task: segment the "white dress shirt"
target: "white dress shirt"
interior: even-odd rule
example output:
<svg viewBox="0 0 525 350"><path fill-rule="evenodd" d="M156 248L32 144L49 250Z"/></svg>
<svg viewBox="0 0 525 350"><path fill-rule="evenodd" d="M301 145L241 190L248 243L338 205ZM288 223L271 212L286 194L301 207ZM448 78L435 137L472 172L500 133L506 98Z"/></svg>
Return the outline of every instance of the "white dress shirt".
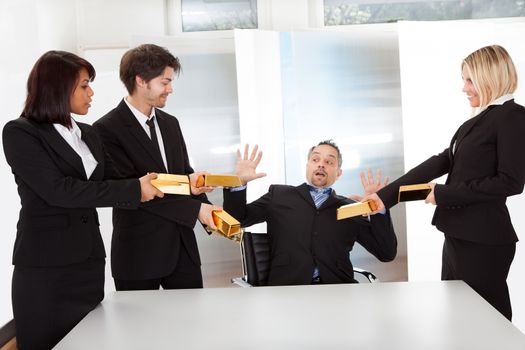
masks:
<svg viewBox="0 0 525 350"><path fill-rule="evenodd" d="M62 137L72 148L80 157L87 177L89 179L98 164L97 160L95 159L86 143L81 139L82 133L75 121L71 117L71 121L72 127L70 129L60 124L54 123L53 126Z"/></svg>
<svg viewBox="0 0 525 350"><path fill-rule="evenodd" d="M137 120L144 130L151 140L150 130L150 126L145 123L155 116L155 108L152 108L151 115L147 116L137 109L127 101L127 97L123 99L132 112ZM154 118L155 131L157 136L158 141L162 159L165 166L166 170L168 169L165 150L163 141L162 137L158 123L157 118Z"/></svg>

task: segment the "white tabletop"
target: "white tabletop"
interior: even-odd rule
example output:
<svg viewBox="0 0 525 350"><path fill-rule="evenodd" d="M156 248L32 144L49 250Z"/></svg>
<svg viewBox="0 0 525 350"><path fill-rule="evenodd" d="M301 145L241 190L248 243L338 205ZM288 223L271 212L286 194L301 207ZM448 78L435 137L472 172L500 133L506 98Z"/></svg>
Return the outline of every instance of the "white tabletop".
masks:
<svg viewBox="0 0 525 350"><path fill-rule="evenodd" d="M525 350L525 336L462 281L445 282L403 282L370 284L237 288L213 288L189 290L117 292L111 294L57 345L56 349L185 349L265 349L325 349L452 350L456 349L495 350Z"/></svg>

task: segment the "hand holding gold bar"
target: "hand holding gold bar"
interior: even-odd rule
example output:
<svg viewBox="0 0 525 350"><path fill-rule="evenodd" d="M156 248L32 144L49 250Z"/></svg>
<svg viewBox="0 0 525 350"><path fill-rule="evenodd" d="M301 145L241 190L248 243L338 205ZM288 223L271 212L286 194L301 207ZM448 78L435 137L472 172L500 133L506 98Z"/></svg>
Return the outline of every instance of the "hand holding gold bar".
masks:
<svg viewBox="0 0 525 350"><path fill-rule="evenodd" d="M212 230L207 226L204 228L210 233L217 233L231 240L240 241L240 237L241 229L240 222L233 217L224 210L212 210L212 216L217 230Z"/></svg>
<svg viewBox="0 0 525 350"><path fill-rule="evenodd" d="M200 187L207 186L215 187L219 186L224 187L238 187L242 185L240 178L236 175L211 174L207 174L203 175L200 175L197 180L196 187Z"/></svg>
<svg viewBox="0 0 525 350"><path fill-rule="evenodd" d="M158 174L157 179L151 180L151 184L164 193L171 194L190 195L190 189L189 180L188 176L184 175L164 174L160 173L162 174Z"/></svg>
<svg viewBox="0 0 525 350"><path fill-rule="evenodd" d="M357 216L368 215L377 210L377 206L375 202L371 200L363 202L358 202L342 206L337 209L337 220L340 220L348 218Z"/></svg>

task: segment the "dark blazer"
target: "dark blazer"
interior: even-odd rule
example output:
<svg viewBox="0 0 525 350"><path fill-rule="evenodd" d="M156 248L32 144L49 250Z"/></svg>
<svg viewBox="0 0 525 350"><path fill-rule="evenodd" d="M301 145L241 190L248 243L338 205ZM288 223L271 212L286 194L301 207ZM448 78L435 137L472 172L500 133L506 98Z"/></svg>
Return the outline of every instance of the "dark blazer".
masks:
<svg viewBox="0 0 525 350"><path fill-rule="evenodd" d="M445 185L435 185L435 197L437 205L432 222L439 230L452 237L464 240L486 244L502 244L515 243L517 239L506 205L506 197L523 192L525 178L525 157L521 154L525 146L525 109L511 100L501 105L492 105L478 115L465 122L457 131L451 141L450 146L441 153L430 158L378 192L379 196L388 208L396 204L399 186L408 184L425 183L448 173Z"/></svg>
<svg viewBox="0 0 525 350"><path fill-rule="evenodd" d="M82 132L82 138L89 148L97 161L98 165L88 181L81 159L55 129L52 124L39 124L21 117L6 124L3 130L3 144L5 155L15 177L21 201L21 206L13 257L13 264L20 266L43 267L68 265L84 261L91 257L105 257L102 239L100 235L98 218L95 207L116 207L128 209L136 208L140 202L140 185L138 180L100 182L107 176L114 177L113 169L108 165L104 156L103 145L89 125L77 123Z"/></svg>
<svg viewBox="0 0 525 350"><path fill-rule="evenodd" d="M314 268L317 263L323 283L351 283L355 282L349 255L356 241L381 261L391 261L396 257L397 241L389 214L372 216L370 220L360 217L336 221L336 209L342 205L348 204L352 201L344 197L336 195L335 190L319 209L316 208L306 183L297 187L282 185L271 185L268 193L251 203L246 205L246 191L233 192L224 190L224 209L239 220L242 226L248 226L266 221L271 244L271 266L268 281L269 285L283 285L310 284Z"/></svg>
<svg viewBox="0 0 525 350"><path fill-rule="evenodd" d="M131 212L115 208L113 212L113 229L111 259L113 278L128 280L142 280L158 278L169 275L174 269L178 260L179 250L183 244L194 263L200 265L200 259L196 239L193 230L202 202L208 202L205 194L198 197L179 195L167 195L162 199L157 198L141 206L138 211ZM178 120L174 117L160 110L155 110L157 120L164 144L168 166L167 170L164 165L160 153L156 150L151 140L123 100L119 105L92 125L102 138L106 149L120 173L126 178L141 176L149 172L180 174L190 174L194 172L190 165L186 147Z"/></svg>

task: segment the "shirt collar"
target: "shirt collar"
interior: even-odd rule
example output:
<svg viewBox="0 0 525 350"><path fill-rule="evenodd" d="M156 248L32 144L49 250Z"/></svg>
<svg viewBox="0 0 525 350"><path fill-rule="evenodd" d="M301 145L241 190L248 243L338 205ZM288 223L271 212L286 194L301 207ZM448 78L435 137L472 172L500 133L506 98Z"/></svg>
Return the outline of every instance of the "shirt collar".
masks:
<svg viewBox="0 0 525 350"><path fill-rule="evenodd" d="M309 183L307 183L307 186L310 192L319 193L321 192L327 194L331 194L332 189L330 187L326 188L322 188L316 187L312 185Z"/></svg>
<svg viewBox="0 0 525 350"><path fill-rule="evenodd" d="M513 94L505 94L507 95L503 95L493 101L488 105L483 108L481 108L477 111L476 115L480 114L482 112L488 108L489 106L496 105L502 105L506 102L510 100L514 99L514 98Z"/></svg>
<svg viewBox="0 0 525 350"><path fill-rule="evenodd" d="M155 117L155 108L152 108L151 112L149 116L146 115L140 111L127 101L127 96L124 100L126 104L130 109L134 115L137 120L138 120L140 124L144 124L145 126L146 121L150 120L151 118Z"/></svg>
<svg viewBox="0 0 525 350"><path fill-rule="evenodd" d="M55 123L53 123L55 129L63 133L67 133L78 136L80 139L82 135L82 134L81 130L73 118L71 118L71 128L69 128L61 124Z"/></svg>

